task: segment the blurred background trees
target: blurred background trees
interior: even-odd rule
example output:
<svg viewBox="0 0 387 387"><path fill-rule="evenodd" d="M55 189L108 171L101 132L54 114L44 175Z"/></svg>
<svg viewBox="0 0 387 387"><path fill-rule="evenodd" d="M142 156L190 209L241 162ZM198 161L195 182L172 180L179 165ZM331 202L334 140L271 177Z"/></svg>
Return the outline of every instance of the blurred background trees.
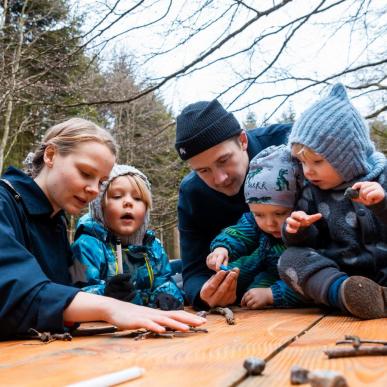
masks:
<svg viewBox="0 0 387 387"><path fill-rule="evenodd" d="M21 160L34 142L52 123L72 114L82 114L88 109L82 108L75 111L59 109L54 105L78 101L82 96L82 90L76 86L75 80L79 80L87 70L91 60L80 47L81 43L79 32L81 17L70 16L67 2L60 0L48 0L36 1L12 0L3 2L0 25L0 129L1 142L0 155L0 171L4 163L19 165Z"/></svg>

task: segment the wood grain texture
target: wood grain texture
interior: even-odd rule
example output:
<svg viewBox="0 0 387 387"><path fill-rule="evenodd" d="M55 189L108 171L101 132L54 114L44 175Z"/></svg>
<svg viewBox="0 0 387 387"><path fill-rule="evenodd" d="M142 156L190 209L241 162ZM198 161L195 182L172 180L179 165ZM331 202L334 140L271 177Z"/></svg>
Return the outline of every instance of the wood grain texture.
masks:
<svg viewBox="0 0 387 387"><path fill-rule="evenodd" d="M356 335L364 339L387 340L387 319L363 321L354 318L341 316L326 316L315 326L277 355L269 362L263 375L259 377L250 377L242 383L240 387L255 386L290 386L290 369L294 364L310 370L327 369L341 372L345 377L349 386L362 386L383 387L387 386L387 357L383 356L371 357L361 357L334 359L330 359L324 354L324 350L335 347L336 341L344 339L344 335Z"/></svg>
<svg viewBox="0 0 387 387"><path fill-rule="evenodd" d="M111 334L98 337L75 338L70 342L53 342L49 344L39 344L32 341L18 341L0 343L0 384L9 386L14 385L37 386L61 386L134 366L145 367L145 375L141 378L126 384L133 386L227 386L244 374L243 362L246 357L253 356L264 358L319 320L323 316L318 309L291 310L235 311L237 325L226 325L223 316L209 315L206 327L210 332L206 334L200 333L189 336L170 339L157 338L138 341L124 337L120 334Z"/></svg>

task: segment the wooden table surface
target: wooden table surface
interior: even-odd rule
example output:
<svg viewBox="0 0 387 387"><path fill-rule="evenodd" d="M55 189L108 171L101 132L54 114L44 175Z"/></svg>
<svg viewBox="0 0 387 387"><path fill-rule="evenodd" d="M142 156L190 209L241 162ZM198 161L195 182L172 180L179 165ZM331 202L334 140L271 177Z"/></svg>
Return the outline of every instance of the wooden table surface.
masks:
<svg viewBox="0 0 387 387"><path fill-rule="evenodd" d="M120 333L88 337L77 337L68 342L59 341L43 344L33 341L9 341L0 343L0 386L62 386L135 366L143 367L146 373L140 378L121 385L136 386L244 386L290 386L290 369L294 364L311 370L324 369L335 370L342 373L350 386L387 386L387 356L328 359L323 350L335 347L335 341L343 339L345 335L356 335L363 338L387 340L387 319L362 321L350 317L325 315L323 311L316 309L273 310L251 311L235 309L236 325L227 325L222 316L209 315L206 327L209 332L192 334L186 337L164 338L154 338L136 341ZM264 375L244 378L243 360L251 356L268 359Z"/></svg>

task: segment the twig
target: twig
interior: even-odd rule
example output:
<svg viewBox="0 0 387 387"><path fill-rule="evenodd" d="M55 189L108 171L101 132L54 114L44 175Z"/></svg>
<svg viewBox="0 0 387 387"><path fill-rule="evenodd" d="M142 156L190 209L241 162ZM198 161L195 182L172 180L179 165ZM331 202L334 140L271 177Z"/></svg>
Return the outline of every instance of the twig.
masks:
<svg viewBox="0 0 387 387"><path fill-rule="evenodd" d="M212 308L207 311L199 311L195 314L197 315L204 318L209 314L220 314L224 316L228 325L235 325L235 322L234 315L231 309L226 307L214 307L216 308Z"/></svg>
<svg viewBox="0 0 387 387"><path fill-rule="evenodd" d="M40 332L31 327L28 331L29 336L27 337L28 339L39 340L44 343L49 343L56 340L69 341L73 340L71 334L67 332L63 333Z"/></svg>
<svg viewBox="0 0 387 387"><path fill-rule="evenodd" d="M157 338L159 337L172 339L174 336L174 334L170 333L158 333L150 331L145 331L147 332L142 333L135 337L134 336L134 340L142 340L148 338Z"/></svg>
<svg viewBox="0 0 387 387"><path fill-rule="evenodd" d="M387 355L387 346L377 347L379 346L371 346L367 347L363 346L359 348L351 348L333 349L329 349L323 352L330 358L352 357L361 356L383 356Z"/></svg>
<svg viewBox="0 0 387 387"><path fill-rule="evenodd" d="M133 337L136 341L145 339L150 338L167 338L171 339L175 337L182 337L187 336L191 334L198 333L208 333L208 330L203 328L197 328L191 327L188 329L190 330L185 332L172 330L166 330L165 332L161 333L157 333L152 331L146 330L140 330L132 332L128 334L124 336L128 337Z"/></svg>
<svg viewBox="0 0 387 387"><path fill-rule="evenodd" d="M208 330L206 328L202 328L190 327L189 330L190 331L185 333L187 333L194 332L192 333L197 332L208 333Z"/></svg>
<svg viewBox="0 0 387 387"><path fill-rule="evenodd" d="M231 325L235 325L235 322L234 315L231 309L229 308L219 307L214 308L210 309L210 313L214 313L223 315L225 317L227 324Z"/></svg>
<svg viewBox="0 0 387 387"><path fill-rule="evenodd" d="M353 357L358 356L382 356L387 355L387 341L382 340L378 340L362 339L360 337L353 335L346 335L345 340L337 341L335 345L348 344L352 345L352 348L329 349L323 352L330 358ZM365 346L362 344L380 344L373 346Z"/></svg>
<svg viewBox="0 0 387 387"><path fill-rule="evenodd" d="M345 344L352 344L354 348L358 348L363 344L374 344L387 345L387 341L381 340L359 339L361 338L357 336L347 335L346 334L345 339L345 340L338 341L337 340L336 345Z"/></svg>

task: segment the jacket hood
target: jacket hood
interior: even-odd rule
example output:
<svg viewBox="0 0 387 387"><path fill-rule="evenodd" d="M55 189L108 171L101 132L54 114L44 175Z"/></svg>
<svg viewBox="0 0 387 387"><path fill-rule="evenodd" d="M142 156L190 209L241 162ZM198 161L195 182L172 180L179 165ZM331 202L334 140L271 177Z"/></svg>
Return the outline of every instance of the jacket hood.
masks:
<svg viewBox="0 0 387 387"><path fill-rule="evenodd" d="M77 227L74 239L75 240L82 234L87 234L92 236L102 241L102 242L106 243L109 237L109 233L107 229L99 222L95 220L91 217L90 213L87 213L78 220Z"/></svg>
<svg viewBox="0 0 387 387"><path fill-rule="evenodd" d="M99 222L95 220L91 217L89 212L81 217L78 221L74 241L78 239L82 234L86 234L94 237L98 239L104 243L116 243L116 240L114 240L114 236ZM143 246L151 245L155 239L155 234L153 230L146 230L143 240L136 245L145 245Z"/></svg>

